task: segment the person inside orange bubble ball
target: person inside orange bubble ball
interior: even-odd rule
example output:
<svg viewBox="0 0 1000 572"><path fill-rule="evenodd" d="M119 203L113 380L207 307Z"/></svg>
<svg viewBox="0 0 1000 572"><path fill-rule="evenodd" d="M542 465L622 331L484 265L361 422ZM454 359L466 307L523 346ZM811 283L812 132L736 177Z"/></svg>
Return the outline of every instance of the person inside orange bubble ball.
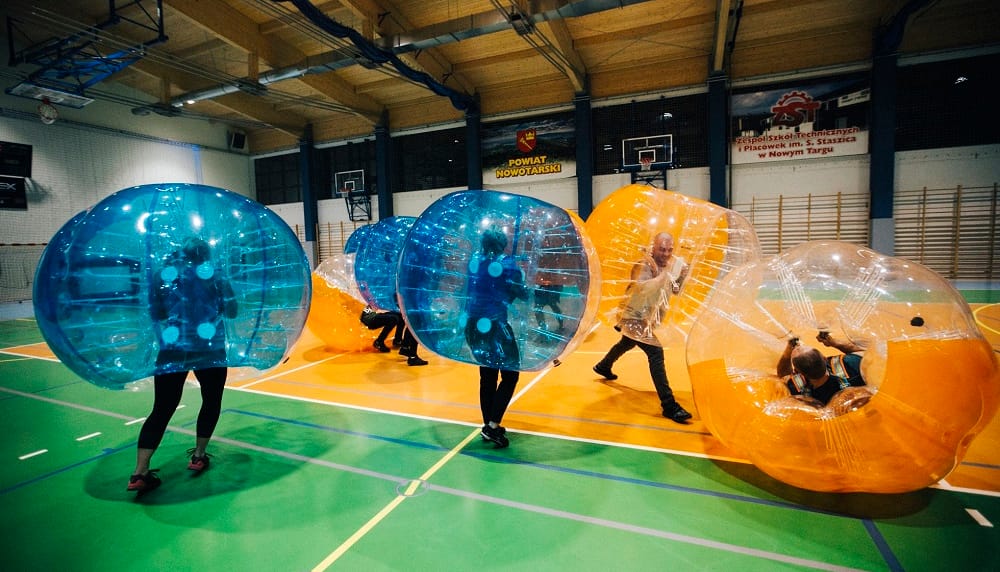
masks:
<svg viewBox="0 0 1000 572"><path fill-rule="evenodd" d="M381 353L387 353L392 350L384 343L391 332L395 331L392 346L399 349L399 354L407 357L408 366L420 366L429 364L417 355L417 341L410 331L401 313L392 311L378 311L368 304L363 310L360 319L363 324L372 330L382 328L373 343L373 347Z"/></svg>
<svg viewBox="0 0 1000 572"><path fill-rule="evenodd" d="M858 387L866 385L860 369L864 348L850 341L838 341L825 331L820 331L816 339L828 347L834 347L844 354L826 357L817 349L800 343L798 337L790 338L777 364L777 374L781 377L788 377L786 384L792 395L803 398L807 401L814 400L825 407L836 394L849 387Z"/></svg>
<svg viewBox="0 0 1000 572"><path fill-rule="evenodd" d="M670 386L665 368L663 347L654 331L659 327L669 305L669 296L678 294L688 272L688 266L684 259L673 254L674 240L671 234L662 231L655 236L649 254L633 266L627 295L616 330L622 332L622 337L592 369L607 380L614 380L619 377L612 372L612 366L622 355L637 346L646 354L651 377L661 404L663 416L683 425L693 416L676 401Z"/></svg>

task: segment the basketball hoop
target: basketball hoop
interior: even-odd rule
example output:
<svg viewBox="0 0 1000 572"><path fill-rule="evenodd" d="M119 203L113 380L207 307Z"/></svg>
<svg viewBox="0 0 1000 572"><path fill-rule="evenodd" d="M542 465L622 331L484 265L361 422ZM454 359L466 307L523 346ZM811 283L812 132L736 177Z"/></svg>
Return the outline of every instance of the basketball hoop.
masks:
<svg viewBox="0 0 1000 572"><path fill-rule="evenodd" d="M653 161L652 157L644 156L639 159L640 165L642 171L649 171Z"/></svg>
<svg viewBox="0 0 1000 572"><path fill-rule="evenodd" d="M54 123L58 119L59 115L57 109L53 106L48 98L42 98L42 103L38 106L37 111L40 119L43 124L50 125Z"/></svg>

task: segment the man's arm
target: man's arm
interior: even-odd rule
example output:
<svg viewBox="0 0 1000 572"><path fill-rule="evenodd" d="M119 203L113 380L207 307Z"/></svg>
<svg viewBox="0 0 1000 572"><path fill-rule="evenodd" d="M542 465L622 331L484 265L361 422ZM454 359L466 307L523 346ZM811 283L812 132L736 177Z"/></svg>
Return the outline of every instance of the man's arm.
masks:
<svg viewBox="0 0 1000 572"><path fill-rule="evenodd" d="M822 331L817 336L817 340L829 347L833 347L845 354L861 352L866 349L850 341L840 341L833 338L828 332Z"/></svg>
<svg viewBox="0 0 1000 572"><path fill-rule="evenodd" d="M656 274L651 262L643 261L635 264L631 271L632 289L633 287L638 295L645 296L656 294L669 283L669 273L662 271Z"/></svg>
<svg viewBox="0 0 1000 572"><path fill-rule="evenodd" d="M675 276L673 276L672 291L673 294L678 294L682 286L688 275L690 266L682 259L677 257L673 257L681 267Z"/></svg>
<svg viewBox="0 0 1000 572"><path fill-rule="evenodd" d="M793 369L791 363L791 352L798 343L798 338L793 338L789 339L787 344L777 363L776 371L779 377L787 377L793 373Z"/></svg>

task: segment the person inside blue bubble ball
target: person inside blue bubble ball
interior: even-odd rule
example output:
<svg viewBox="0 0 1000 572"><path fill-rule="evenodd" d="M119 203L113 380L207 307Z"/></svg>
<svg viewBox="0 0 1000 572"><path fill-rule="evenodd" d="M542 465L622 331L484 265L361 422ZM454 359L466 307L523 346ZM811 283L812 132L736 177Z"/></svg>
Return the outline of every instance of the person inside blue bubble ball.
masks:
<svg viewBox="0 0 1000 572"><path fill-rule="evenodd" d="M510 444L505 430L500 424L514 393L519 378L520 356L516 337L508 320L508 305L517 299L527 299L527 289L524 283L524 273L516 264L513 258L504 254L508 241L503 231L492 227L482 233L481 252L470 260L466 312L465 338L474 358L480 364L480 404L484 423L481 433L482 439L493 443L496 448L505 448Z"/></svg>
<svg viewBox="0 0 1000 572"><path fill-rule="evenodd" d="M170 254L154 278L150 298L151 315L157 328L160 345L154 378L154 400L152 411L142 426L138 437L136 466L128 484L127 490L142 493L157 488L162 483L150 466L152 456L164 436L168 423L179 405L188 371L193 371L200 385L202 402L196 425L196 444L187 468L198 475L209 466L209 460L206 449L219 419L227 374L226 359L225 319L235 318L237 314L236 296L229 282L219 276L212 262L210 245L202 239L192 236L185 239L180 249Z"/></svg>

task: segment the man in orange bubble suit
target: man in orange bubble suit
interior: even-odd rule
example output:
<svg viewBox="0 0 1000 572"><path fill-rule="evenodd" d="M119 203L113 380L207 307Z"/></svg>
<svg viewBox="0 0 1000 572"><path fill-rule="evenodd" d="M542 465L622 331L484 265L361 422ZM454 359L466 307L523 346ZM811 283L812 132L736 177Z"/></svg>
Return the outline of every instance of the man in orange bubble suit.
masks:
<svg viewBox="0 0 1000 572"><path fill-rule="evenodd" d="M616 329L622 333L622 337L593 368L596 373L609 380L615 380L618 376L611 370L613 363L628 351L637 346L646 354L653 383L661 403L663 416L683 425L692 417L676 400L670 387L665 368L663 348L654 331L660 324L669 304L669 296L678 293L688 271L688 265L682 258L673 255L674 240L671 234L662 232L655 236L649 254L633 266L626 300Z"/></svg>
<svg viewBox="0 0 1000 572"><path fill-rule="evenodd" d="M843 342L836 340L827 332L821 330L816 339L828 347L834 347L844 354L826 357L817 349L800 343L797 337L790 338L777 364L777 374L781 377L788 377L786 384L793 396L803 396L807 401L814 400L825 407L839 391L851 386L858 387L866 385L860 369L864 348L850 341Z"/></svg>

